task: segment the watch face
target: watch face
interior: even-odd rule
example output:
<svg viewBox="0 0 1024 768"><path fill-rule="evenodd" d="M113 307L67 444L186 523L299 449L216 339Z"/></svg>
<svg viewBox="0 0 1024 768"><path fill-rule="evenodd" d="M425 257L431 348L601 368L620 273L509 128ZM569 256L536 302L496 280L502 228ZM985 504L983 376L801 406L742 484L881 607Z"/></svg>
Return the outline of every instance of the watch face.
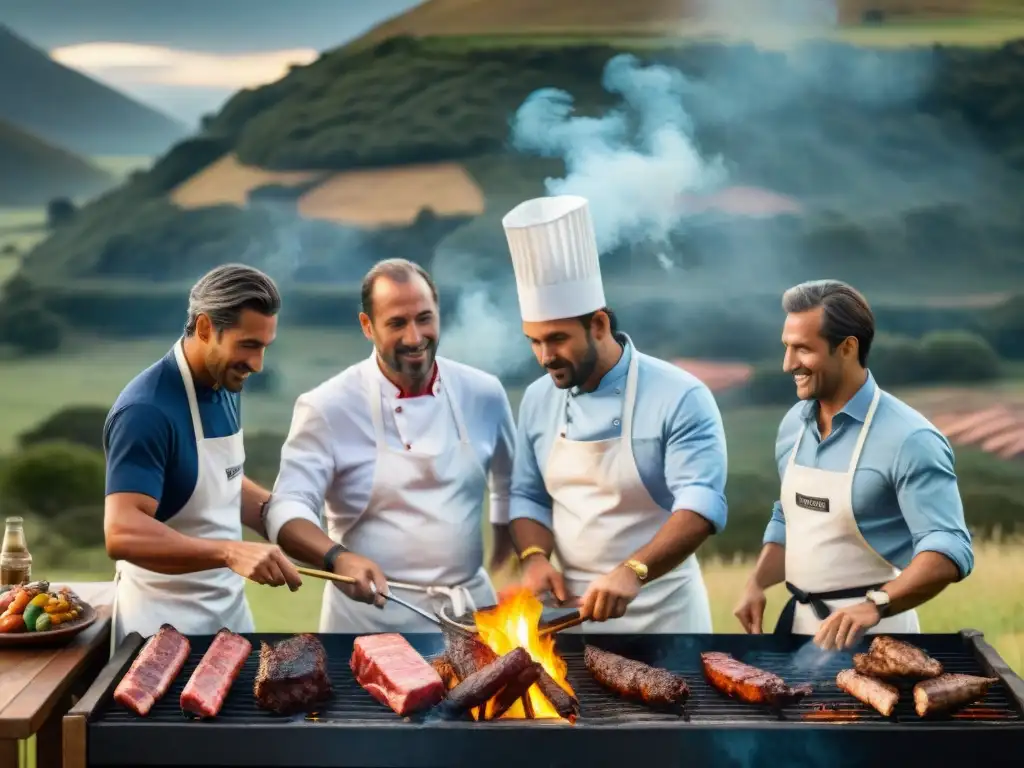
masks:
<svg viewBox="0 0 1024 768"><path fill-rule="evenodd" d="M868 599L879 605L887 605L889 602L889 598L888 594L882 591L872 591L867 594Z"/></svg>

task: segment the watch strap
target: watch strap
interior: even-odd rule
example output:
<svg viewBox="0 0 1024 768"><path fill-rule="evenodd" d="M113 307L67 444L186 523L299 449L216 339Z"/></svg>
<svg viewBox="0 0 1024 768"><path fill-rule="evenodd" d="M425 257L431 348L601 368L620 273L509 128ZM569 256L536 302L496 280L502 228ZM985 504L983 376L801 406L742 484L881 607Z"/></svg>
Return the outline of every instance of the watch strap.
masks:
<svg viewBox="0 0 1024 768"><path fill-rule="evenodd" d="M349 550L342 544L335 544L326 553L323 560L324 570L333 573L337 557Z"/></svg>

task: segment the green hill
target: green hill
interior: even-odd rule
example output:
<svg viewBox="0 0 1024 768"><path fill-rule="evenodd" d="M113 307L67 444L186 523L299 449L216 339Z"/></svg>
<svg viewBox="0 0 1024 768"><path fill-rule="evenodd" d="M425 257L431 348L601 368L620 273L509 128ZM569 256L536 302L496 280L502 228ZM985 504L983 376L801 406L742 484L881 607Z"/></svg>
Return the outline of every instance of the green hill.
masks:
<svg viewBox="0 0 1024 768"><path fill-rule="evenodd" d="M55 197L86 198L114 185L114 178L88 161L68 151L45 142L5 122L0 121L0 190L0 206L27 207L42 205Z"/></svg>

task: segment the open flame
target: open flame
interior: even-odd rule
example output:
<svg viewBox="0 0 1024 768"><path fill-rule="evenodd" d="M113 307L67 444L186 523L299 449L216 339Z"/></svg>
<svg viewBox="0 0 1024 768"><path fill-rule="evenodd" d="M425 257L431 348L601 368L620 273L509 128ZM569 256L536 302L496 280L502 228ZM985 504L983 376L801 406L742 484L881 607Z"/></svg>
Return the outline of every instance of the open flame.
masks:
<svg viewBox="0 0 1024 768"><path fill-rule="evenodd" d="M517 587L501 593L497 607L475 613L475 621L479 639L500 657L520 646L526 650L534 661L540 664L550 677L568 693L575 694L566 677L567 666L564 660L556 653L554 635L543 637L539 634L543 606L539 599L528 589ZM529 689L527 694L534 718L560 718L559 713L535 683ZM520 699L499 718L523 719L529 717ZM493 701L488 704L488 717L494 705Z"/></svg>

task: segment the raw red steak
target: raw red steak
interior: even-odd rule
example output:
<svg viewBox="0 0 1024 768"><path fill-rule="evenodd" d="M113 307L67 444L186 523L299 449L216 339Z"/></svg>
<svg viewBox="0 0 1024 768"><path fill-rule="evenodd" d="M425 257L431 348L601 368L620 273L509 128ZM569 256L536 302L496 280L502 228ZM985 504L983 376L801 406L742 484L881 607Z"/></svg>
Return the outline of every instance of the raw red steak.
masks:
<svg viewBox="0 0 1024 768"><path fill-rule="evenodd" d="M405 715L435 705L445 697L445 686L439 674L408 642L404 637L396 632L356 637L350 664L351 669L358 683L376 699L400 715Z"/></svg>
<svg viewBox="0 0 1024 768"><path fill-rule="evenodd" d="M251 643L244 637L222 628L216 636L183 690L180 699L181 711L207 718L213 718L218 714L231 687L240 672L252 649Z"/></svg>
<svg viewBox="0 0 1024 768"><path fill-rule="evenodd" d="M187 638L169 624L164 624L146 643L125 675L114 690L113 699L141 716L146 716L154 705L165 693L182 668L190 652L190 644Z"/></svg>

